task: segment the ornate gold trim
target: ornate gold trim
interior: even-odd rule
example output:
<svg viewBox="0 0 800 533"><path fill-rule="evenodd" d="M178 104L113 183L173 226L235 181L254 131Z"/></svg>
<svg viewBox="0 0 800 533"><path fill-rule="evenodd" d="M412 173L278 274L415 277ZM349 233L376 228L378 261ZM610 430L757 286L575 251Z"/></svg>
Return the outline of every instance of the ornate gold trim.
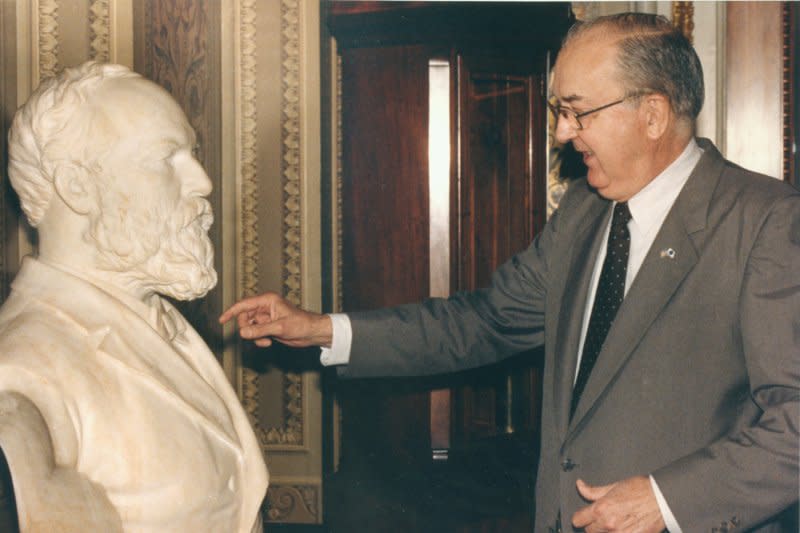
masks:
<svg viewBox="0 0 800 533"><path fill-rule="evenodd" d="M269 489L265 503L266 509L266 517L269 522L294 523L319 523L319 503L320 487L316 485L301 485L285 486L272 484Z"/></svg>
<svg viewBox="0 0 800 533"><path fill-rule="evenodd" d="M302 301L302 284L301 187L300 178L302 174L301 164L300 117L300 27L299 0L281 0L281 78L282 82L281 123L283 207L283 291L286 299L299 306ZM303 381L300 373L286 372L284 376L284 386L286 423L283 428L273 428L267 432L267 443L303 445Z"/></svg>
<svg viewBox="0 0 800 533"><path fill-rule="evenodd" d="M694 21L693 20L694 10L693 1L672 1L672 21L674 26L679 29L690 42L693 42Z"/></svg>
<svg viewBox="0 0 800 533"><path fill-rule="evenodd" d="M258 268L259 246L257 205L258 207L257 122L256 89L257 68L256 51L256 0L241 0L240 9L240 47L239 76L240 88L239 131L240 141L239 166L241 191L239 212L241 217L240 262L238 266L239 277L240 297L252 296L258 292L259 276Z"/></svg>
<svg viewBox="0 0 800 533"><path fill-rule="evenodd" d="M256 84L257 71L256 48L256 11L255 0L241 0L239 12L239 48L240 52L238 73L240 88L237 113L239 122L237 134L239 138L238 148L239 195L238 221L241 233L238 243L237 264L239 299L258 293L259 275L258 267L259 245L257 226L258 184L257 129ZM243 406L263 447L266 442L264 431L258 423L259 396L258 391L258 373L250 368L242 367L241 385Z"/></svg>
<svg viewBox="0 0 800 533"><path fill-rule="evenodd" d="M106 62L110 60L110 11L109 0L92 0L89 9L89 16L90 44L89 57L99 61Z"/></svg>
<svg viewBox="0 0 800 533"><path fill-rule="evenodd" d="M58 2L55 0L39 0L38 5L38 57L39 67L38 80L34 80L34 86L46 78L52 77L57 74L60 69L58 58L59 50Z"/></svg>
<svg viewBox="0 0 800 533"><path fill-rule="evenodd" d="M283 200L284 213L283 226L283 287L286 298L296 304L301 304L301 257L302 251L301 234L300 185L301 167L299 69L300 65L299 44L299 0L282 0L281 5L282 103L281 132L283 152L282 156Z"/></svg>
<svg viewBox="0 0 800 533"><path fill-rule="evenodd" d="M282 274L284 295L298 306L301 302L301 270L302 248L300 225L301 190L300 185L301 168L299 74L300 59L299 48L299 0L281 0L281 78L282 82L281 117L283 212ZM240 193L242 230L239 269L241 296L254 295L259 289L257 211L258 195L256 88L256 52L255 48L256 18L256 0L242 0L240 7L240 58L241 108L240 147L241 189ZM262 447L302 447L304 442L303 396L304 388L302 374L289 372L283 375L284 422L283 426L264 428L259 423L259 374L255 371L242 367L242 403L250 418Z"/></svg>

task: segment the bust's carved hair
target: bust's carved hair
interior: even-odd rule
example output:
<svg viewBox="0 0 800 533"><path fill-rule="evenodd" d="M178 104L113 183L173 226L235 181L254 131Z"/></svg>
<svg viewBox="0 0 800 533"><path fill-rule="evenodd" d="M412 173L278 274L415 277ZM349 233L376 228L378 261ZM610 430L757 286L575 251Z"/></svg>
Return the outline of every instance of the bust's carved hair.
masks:
<svg viewBox="0 0 800 533"><path fill-rule="evenodd" d="M20 199L21 206L30 224L35 227L40 223L50 203L54 190L52 185L54 173L60 165L79 166L88 169L93 168L99 155L97 146L93 146L89 128L93 112L87 104L104 80L142 77L126 67L119 65L88 62L78 67L65 69L62 73L41 83L27 101L16 113L9 134L9 178Z"/></svg>

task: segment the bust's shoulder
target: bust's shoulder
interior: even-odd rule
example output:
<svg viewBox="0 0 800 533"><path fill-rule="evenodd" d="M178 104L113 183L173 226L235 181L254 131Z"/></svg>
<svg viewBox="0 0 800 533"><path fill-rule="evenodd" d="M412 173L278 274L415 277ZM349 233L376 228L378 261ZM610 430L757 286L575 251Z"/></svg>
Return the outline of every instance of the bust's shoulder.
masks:
<svg viewBox="0 0 800 533"><path fill-rule="evenodd" d="M91 346L87 341L88 331L66 313L55 308L32 301L23 306L15 306L16 302L10 299L0 310L0 365L5 373L24 370L40 374L56 371L63 372L75 367L76 360L84 359Z"/></svg>

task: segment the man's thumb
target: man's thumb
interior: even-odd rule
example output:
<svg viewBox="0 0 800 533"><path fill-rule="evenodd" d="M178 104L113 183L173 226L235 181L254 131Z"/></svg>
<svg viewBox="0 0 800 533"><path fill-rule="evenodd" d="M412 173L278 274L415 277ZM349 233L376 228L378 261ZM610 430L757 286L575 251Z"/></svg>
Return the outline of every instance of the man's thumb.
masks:
<svg viewBox="0 0 800 533"><path fill-rule="evenodd" d="M579 494L588 501L593 502L603 497L612 489L614 485L592 486L580 479L578 479L576 484Z"/></svg>

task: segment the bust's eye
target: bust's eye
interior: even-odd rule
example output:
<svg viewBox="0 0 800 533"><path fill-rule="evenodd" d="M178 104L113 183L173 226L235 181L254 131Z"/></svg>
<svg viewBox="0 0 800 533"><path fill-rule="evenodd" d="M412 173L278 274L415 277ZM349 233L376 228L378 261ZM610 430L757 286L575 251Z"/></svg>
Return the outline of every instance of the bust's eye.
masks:
<svg viewBox="0 0 800 533"><path fill-rule="evenodd" d="M195 143L192 147L191 152L193 158L198 159L199 159L200 155L200 145L199 143Z"/></svg>

